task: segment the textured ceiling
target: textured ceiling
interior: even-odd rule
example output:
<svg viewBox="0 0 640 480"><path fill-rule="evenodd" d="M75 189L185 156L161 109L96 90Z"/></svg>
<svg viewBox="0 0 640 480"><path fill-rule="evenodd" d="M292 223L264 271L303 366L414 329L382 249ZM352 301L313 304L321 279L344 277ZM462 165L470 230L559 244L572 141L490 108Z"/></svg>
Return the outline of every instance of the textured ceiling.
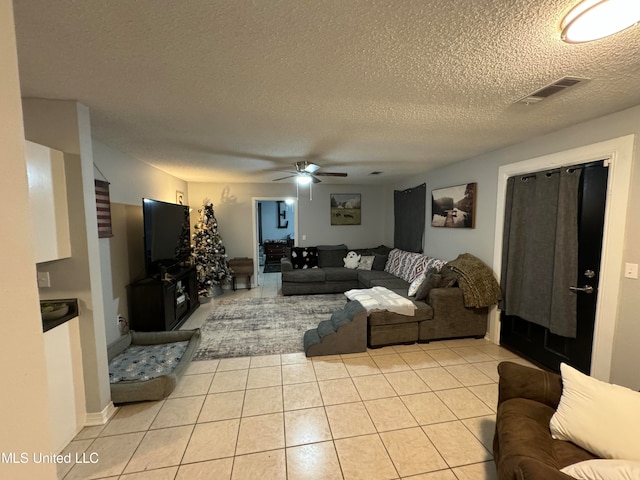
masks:
<svg viewBox="0 0 640 480"><path fill-rule="evenodd" d="M297 160L309 159L329 171L348 172L349 178L324 178L325 182L371 183L387 182L496 149L585 120L640 104L640 26L609 38L581 45L564 44L559 38L559 22L578 0L134 0L15 0L14 4L22 96L77 100L90 107L93 136L108 145L187 181L258 182L276 179ZM564 76L586 77L592 80L534 105L512 105L515 101ZM385 172L377 177L368 174L375 170Z"/></svg>

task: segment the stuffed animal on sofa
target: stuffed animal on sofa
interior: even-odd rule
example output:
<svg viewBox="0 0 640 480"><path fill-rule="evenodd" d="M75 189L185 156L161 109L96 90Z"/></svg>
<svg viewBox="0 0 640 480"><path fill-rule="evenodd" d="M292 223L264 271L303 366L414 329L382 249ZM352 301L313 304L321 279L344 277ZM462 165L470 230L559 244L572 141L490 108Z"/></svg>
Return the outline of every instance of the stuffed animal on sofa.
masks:
<svg viewBox="0 0 640 480"><path fill-rule="evenodd" d="M343 260L345 268L354 269L358 267L361 257L361 255L359 255L355 252L353 251L349 251L346 256Z"/></svg>

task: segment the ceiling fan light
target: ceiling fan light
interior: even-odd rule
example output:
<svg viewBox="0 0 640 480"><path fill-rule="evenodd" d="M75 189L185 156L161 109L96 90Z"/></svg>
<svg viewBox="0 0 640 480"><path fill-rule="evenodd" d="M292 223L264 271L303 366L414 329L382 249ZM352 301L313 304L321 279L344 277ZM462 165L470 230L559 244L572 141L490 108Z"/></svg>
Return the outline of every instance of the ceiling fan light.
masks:
<svg viewBox="0 0 640 480"><path fill-rule="evenodd" d="M296 177L296 180L299 185L307 185L311 183L312 181L312 177L309 175L300 175Z"/></svg>
<svg viewBox="0 0 640 480"><path fill-rule="evenodd" d="M636 24L640 21L640 3L636 0L584 0L573 8L564 18L561 25L561 39L568 43L581 43L599 39L619 32Z"/></svg>

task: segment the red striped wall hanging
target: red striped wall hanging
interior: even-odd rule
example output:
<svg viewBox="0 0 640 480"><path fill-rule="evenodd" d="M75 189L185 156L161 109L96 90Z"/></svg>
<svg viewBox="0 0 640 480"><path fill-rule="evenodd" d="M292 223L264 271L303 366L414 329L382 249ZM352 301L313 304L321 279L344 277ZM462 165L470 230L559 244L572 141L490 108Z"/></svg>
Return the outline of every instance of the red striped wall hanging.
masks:
<svg viewBox="0 0 640 480"><path fill-rule="evenodd" d="M109 182L95 179L95 189L97 213L98 235L99 238L105 238L113 236L112 230L111 213L110 207Z"/></svg>

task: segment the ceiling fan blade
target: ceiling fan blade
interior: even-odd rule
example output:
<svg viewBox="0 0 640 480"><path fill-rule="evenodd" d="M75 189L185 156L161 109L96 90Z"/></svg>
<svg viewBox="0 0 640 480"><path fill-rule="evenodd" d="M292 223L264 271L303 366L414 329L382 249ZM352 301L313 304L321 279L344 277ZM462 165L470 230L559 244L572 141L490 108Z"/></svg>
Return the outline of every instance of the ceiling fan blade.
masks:
<svg viewBox="0 0 640 480"><path fill-rule="evenodd" d="M293 174L295 175L290 175L283 177L272 180L273 181L278 181L286 179L291 178L298 176L297 174Z"/></svg>
<svg viewBox="0 0 640 480"><path fill-rule="evenodd" d="M328 176L341 177L345 177L349 174L345 173L329 172L328 172L317 172L319 173L315 173L315 175L320 176Z"/></svg>
<svg viewBox="0 0 640 480"><path fill-rule="evenodd" d="M306 161L300 161L295 163L296 169L300 172L304 172L311 173L311 174L317 171L317 170L321 167L317 165Z"/></svg>
<svg viewBox="0 0 640 480"><path fill-rule="evenodd" d="M320 169L320 166L317 165L312 163L307 163L306 167L303 169L306 171L313 174L314 173L319 169Z"/></svg>
<svg viewBox="0 0 640 480"><path fill-rule="evenodd" d="M318 184L316 183L321 183L321 180L319 179L314 175L310 175L310 176L312 179L313 183Z"/></svg>

